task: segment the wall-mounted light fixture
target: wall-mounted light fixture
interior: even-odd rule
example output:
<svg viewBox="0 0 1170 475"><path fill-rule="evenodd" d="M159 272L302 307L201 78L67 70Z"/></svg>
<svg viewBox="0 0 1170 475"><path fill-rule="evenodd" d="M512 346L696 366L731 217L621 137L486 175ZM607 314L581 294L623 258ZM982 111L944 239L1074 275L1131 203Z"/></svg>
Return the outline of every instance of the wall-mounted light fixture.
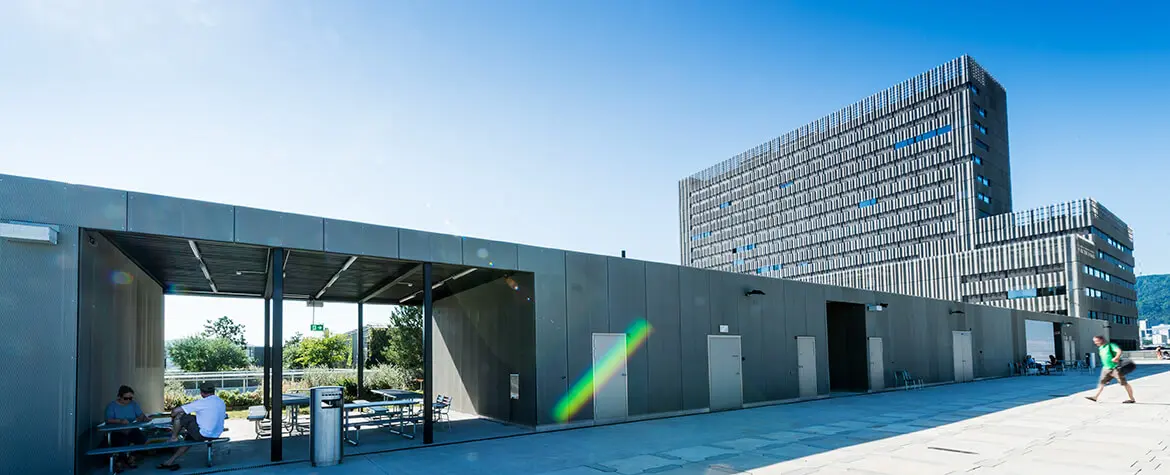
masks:
<svg viewBox="0 0 1170 475"><path fill-rule="evenodd" d="M867 310L870 311L880 312L885 310L889 305L886 303L877 303L875 304L871 304L867 305Z"/></svg>
<svg viewBox="0 0 1170 475"><path fill-rule="evenodd" d="M760 295L767 295L763 291L756 289L753 289L745 291L745 296Z"/></svg>
<svg viewBox="0 0 1170 475"><path fill-rule="evenodd" d="M964 311L960 309L955 309L957 310L950 310L949 313L950 315L961 314L965 314L965 311Z"/></svg>
<svg viewBox="0 0 1170 475"><path fill-rule="evenodd" d="M1065 327L1071 327L1074 325L1073 322L1064 322L1063 325Z"/></svg>
<svg viewBox="0 0 1170 475"><path fill-rule="evenodd" d="M17 222L0 222L0 238L13 241L56 245L58 241L58 230L56 226L41 224Z"/></svg>

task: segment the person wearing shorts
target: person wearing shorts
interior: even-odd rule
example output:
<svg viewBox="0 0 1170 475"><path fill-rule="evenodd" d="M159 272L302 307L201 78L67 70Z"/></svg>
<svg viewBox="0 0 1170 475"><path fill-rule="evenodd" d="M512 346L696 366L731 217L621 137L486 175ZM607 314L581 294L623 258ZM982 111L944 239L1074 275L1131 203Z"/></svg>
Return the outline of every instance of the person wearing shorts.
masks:
<svg viewBox="0 0 1170 475"><path fill-rule="evenodd" d="M172 412L172 436L170 441L174 442L179 440L181 434L186 442L198 442L217 438L223 433L226 410L224 401L215 395L215 388L212 384L204 383L200 388L201 398L191 403L175 408ZM189 451L190 446L184 446L177 449L170 459L157 467L160 469L179 470L180 466L174 462Z"/></svg>
<svg viewBox="0 0 1170 475"><path fill-rule="evenodd" d="M1126 378L1118 369L1122 354L1122 351L1117 344L1110 342L1103 336L1095 336L1093 340L1098 347L1099 355L1099 359L1102 365L1102 369L1096 394L1091 397L1086 397L1086 399L1096 402L1109 382L1116 379L1121 386L1127 391L1128 399L1122 402L1130 404L1135 402L1133 391Z"/></svg>

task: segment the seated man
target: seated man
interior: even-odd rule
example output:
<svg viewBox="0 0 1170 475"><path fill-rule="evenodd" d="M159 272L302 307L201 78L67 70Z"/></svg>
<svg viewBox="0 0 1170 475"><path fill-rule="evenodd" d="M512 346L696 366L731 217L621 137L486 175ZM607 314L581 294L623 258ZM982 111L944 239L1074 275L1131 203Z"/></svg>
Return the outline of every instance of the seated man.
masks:
<svg viewBox="0 0 1170 475"><path fill-rule="evenodd" d="M108 404L105 411L105 423L112 425L123 425L150 420L142 410L139 404L134 400L135 396L133 389L124 385L118 389L117 398ZM147 442L142 430L135 428L110 432L110 447L120 447L130 445L142 445ZM124 467L137 468L133 455L119 456L114 470L121 471Z"/></svg>
<svg viewBox="0 0 1170 475"><path fill-rule="evenodd" d="M224 421L226 417L226 407L224 401L215 395L215 387L210 383L205 383L200 386L201 399L180 407L175 408L172 412L172 436L170 441L174 442L179 440L179 436L183 435L185 441L200 441L217 438L221 435L224 429ZM173 463L188 451L190 447L186 446L178 448L169 460L158 466L159 469L180 470L180 465Z"/></svg>

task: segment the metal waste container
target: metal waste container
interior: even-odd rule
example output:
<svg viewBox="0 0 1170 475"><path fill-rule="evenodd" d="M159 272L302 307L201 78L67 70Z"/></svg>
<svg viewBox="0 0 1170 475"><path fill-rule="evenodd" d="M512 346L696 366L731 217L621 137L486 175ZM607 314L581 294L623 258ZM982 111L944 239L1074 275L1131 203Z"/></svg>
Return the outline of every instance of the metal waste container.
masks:
<svg viewBox="0 0 1170 475"><path fill-rule="evenodd" d="M310 460L313 466L329 466L339 464L342 458L343 418L344 402L342 388L337 386L324 386L310 388Z"/></svg>

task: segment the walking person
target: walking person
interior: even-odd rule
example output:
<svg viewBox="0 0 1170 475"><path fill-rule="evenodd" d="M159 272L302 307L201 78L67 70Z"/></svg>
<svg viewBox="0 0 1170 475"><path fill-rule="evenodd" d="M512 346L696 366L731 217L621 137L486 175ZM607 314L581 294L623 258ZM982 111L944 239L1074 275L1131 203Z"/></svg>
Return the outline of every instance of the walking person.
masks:
<svg viewBox="0 0 1170 475"><path fill-rule="evenodd" d="M1086 397L1086 399L1096 402L1106 386L1111 380L1116 379L1121 386L1125 388L1129 398L1122 403L1131 404L1135 402L1133 391L1127 380L1125 375L1119 370L1119 365L1121 361L1122 351L1118 345L1107 340L1102 336L1094 336L1093 341L1098 346L1099 358L1102 365L1102 369L1096 394L1091 397Z"/></svg>

